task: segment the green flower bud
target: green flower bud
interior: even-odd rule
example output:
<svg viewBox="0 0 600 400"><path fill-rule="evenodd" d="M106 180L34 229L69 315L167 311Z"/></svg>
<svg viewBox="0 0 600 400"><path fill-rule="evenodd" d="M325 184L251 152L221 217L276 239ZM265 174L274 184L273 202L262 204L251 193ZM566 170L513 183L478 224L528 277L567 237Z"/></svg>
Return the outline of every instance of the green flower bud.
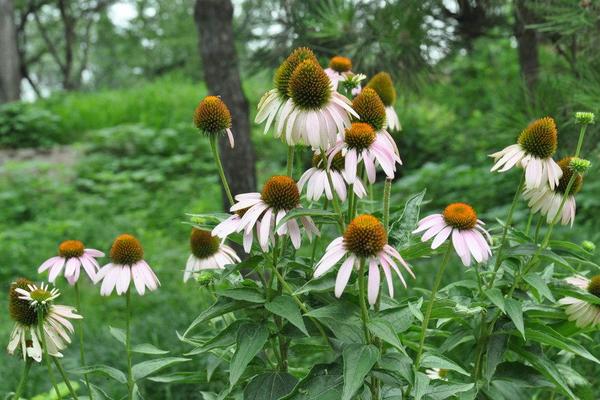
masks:
<svg viewBox="0 0 600 400"><path fill-rule="evenodd" d="M212 272L208 271L204 271L196 276L196 281L202 286L208 287L214 280L215 276L216 275Z"/></svg>
<svg viewBox="0 0 600 400"><path fill-rule="evenodd" d="M581 175L582 175L591 167L591 163L589 160L583 159L576 157L572 157L569 163L569 167L572 171L576 172Z"/></svg>
<svg viewBox="0 0 600 400"><path fill-rule="evenodd" d="M595 123L595 117L594 113L590 112L576 112L575 115L576 122L580 124L586 125Z"/></svg>
<svg viewBox="0 0 600 400"><path fill-rule="evenodd" d="M596 248L596 245L592 241L586 240L581 243L581 247L585 250L591 253L594 253Z"/></svg>

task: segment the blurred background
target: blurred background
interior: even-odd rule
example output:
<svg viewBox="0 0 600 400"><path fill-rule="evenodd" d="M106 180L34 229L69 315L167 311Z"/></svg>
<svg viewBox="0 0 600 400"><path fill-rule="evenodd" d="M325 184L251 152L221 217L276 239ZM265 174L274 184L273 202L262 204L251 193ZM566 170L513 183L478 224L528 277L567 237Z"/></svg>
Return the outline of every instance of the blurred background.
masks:
<svg viewBox="0 0 600 400"><path fill-rule="evenodd" d="M65 239L81 239L88 246L107 251L114 237L125 231L137 235L145 246L146 257L164 283L158 292L135 299L134 342L152 342L176 355L185 350L174 332L183 330L210 300L195 284L182 285L182 272L187 257L189 226L182 224L187 214L219 210L222 197L208 142L192 126L192 112L206 93L221 94L234 113L235 152L224 151L226 169L235 192L252 191L267 177L285 169L285 146L252 123L259 98L272 84L273 71L295 46L310 46L325 66L332 55L351 57L354 72L373 74L384 69L393 76L399 97L396 108L404 130L395 134L404 163L393 189L394 203L400 207L409 196L427 188L427 213L454 201L469 201L488 222L504 216L518 182L518 172L490 175L491 162L487 155L512 143L530 120L548 115L555 117L559 130L559 158L573 152L579 131L573 120L574 111L600 111L600 1L596 0L396 0L361 1L355 0L131 0L0 0L0 280L3 292L18 275L37 279L36 267L56 253L58 244ZM86 319L88 359L121 368L126 364L120 345L108 334L107 322L122 328L125 302L116 296L101 299L96 288L85 282L82 308ZM583 155L595 164L577 198L578 212L575 227L557 232L572 241L599 240L600 183L597 179L599 124L589 128ZM149 399L202 399L197 386L148 384L142 390ZM20 369L20 360L0 354L0 396L15 389ZM49 391L43 368L33 368L28 395ZM7 342L12 323L6 313L0 313L0 341ZM65 355L67 368L78 365L76 344ZM63 304L73 304L73 293L61 282ZM527 209L522 202L516 214L517 222L527 219ZM426 261L416 267L421 279L429 279ZM582 376L596 377L582 365ZM6 296L0 297L0 308L6 310ZM203 372L203 361L193 360ZM303 166L297 164L296 179ZM457 264L452 273L462 273Z"/></svg>

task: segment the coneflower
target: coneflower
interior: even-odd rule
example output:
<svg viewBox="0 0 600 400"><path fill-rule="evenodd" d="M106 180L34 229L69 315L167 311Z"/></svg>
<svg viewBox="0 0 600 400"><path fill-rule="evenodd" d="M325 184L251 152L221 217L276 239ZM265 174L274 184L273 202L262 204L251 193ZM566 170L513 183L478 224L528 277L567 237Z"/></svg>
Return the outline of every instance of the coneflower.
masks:
<svg viewBox="0 0 600 400"><path fill-rule="evenodd" d="M341 83L355 97L361 90L361 86L360 82L367 77L362 74L356 74L352 72L352 62L349 58L341 56L335 56L330 59L329 67L324 70L329 77L336 91Z"/></svg>
<svg viewBox="0 0 600 400"><path fill-rule="evenodd" d="M61 243L58 248L58 255L44 261L38 269L39 274L49 269L48 281L53 283L64 268L64 275L68 282L73 285L78 281L82 266L90 279L94 281L96 273L99 268L99 264L96 260L97 257L104 257L104 253L96 249L86 248L82 242L78 240L66 240Z"/></svg>
<svg viewBox="0 0 600 400"><path fill-rule="evenodd" d="M389 129L394 131L402 129L399 119L394 107L396 100L396 91L390 75L385 72L380 72L372 77L370 81L367 83L367 87L375 90L381 99L385 107L386 119L386 127Z"/></svg>
<svg viewBox="0 0 600 400"><path fill-rule="evenodd" d="M217 237L212 235L210 231L193 228L190 237L190 244L191 254L188 258L183 278L185 283L194 273L209 269L224 269L226 265L233 264L241 261L235 252L232 248L224 244L222 240Z"/></svg>
<svg viewBox="0 0 600 400"><path fill-rule="evenodd" d="M234 137L231 129L232 123L231 113L225 103L217 96L206 96L199 104L195 110L193 120L196 127L204 134L211 137L227 134L231 148L234 148Z"/></svg>
<svg viewBox="0 0 600 400"><path fill-rule="evenodd" d="M600 325L600 304L593 303L574 297L566 297L559 300L559 303L566 306L566 313L570 321L574 321L577 327L584 328ZM580 275L565 279L566 282L597 297L600 297L600 275L596 275L590 279Z"/></svg>

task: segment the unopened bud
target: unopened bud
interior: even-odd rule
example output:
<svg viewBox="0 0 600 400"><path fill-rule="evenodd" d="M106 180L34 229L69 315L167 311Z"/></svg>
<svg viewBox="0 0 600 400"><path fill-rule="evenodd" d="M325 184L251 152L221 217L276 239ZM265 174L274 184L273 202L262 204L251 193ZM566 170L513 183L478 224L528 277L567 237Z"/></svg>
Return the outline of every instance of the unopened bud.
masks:
<svg viewBox="0 0 600 400"><path fill-rule="evenodd" d="M595 123L595 117L594 113L590 112L576 112L575 115L576 122L580 124L586 125Z"/></svg>
<svg viewBox="0 0 600 400"><path fill-rule="evenodd" d="M588 252L593 253L595 252L596 246L592 241L586 240L581 243L581 247Z"/></svg>
<svg viewBox="0 0 600 400"><path fill-rule="evenodd" d="M582 175L591 167L591 163L589 160L583 159L576 157L572 157L569 163L569 167L572 171L576 172L581 175Z"/></svg>

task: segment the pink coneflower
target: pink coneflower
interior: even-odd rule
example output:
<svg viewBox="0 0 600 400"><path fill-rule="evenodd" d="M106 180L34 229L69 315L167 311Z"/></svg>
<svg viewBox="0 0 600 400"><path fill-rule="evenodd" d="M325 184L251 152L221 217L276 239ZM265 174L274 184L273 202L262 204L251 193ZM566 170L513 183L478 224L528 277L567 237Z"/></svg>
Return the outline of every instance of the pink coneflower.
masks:
<svg viewBox="0 0 600 400"><path fill-rule="evenodd" d="M558 132L554 119L550 117L546 117L534 121L528 127L523 130L518 139L518 143L511 145L500 151L489 155L496 161L490 171L495 171L504 172L516 166L521 167L525 169L525 177L526 187L529 189L541 187L547 184L552 189L557 186L562 175L562 171L558 164L551 158L557 147L557 138Z"/></svg>
<svg viewBox="0 0 600 400"><path fill-rule="evenodd" d="M388 244L387 233L379 220L371 215L359 215L348 225L343 236L335 239L329 244L324 255L317 264L314 274L315 279L322 276L334 267L342 258L346 257L339 268L335 285L335 296L339 298L342 294L349 280L352 270L360 266L361 261L368 267L368 280L367 293L369 304L375 304L379 295L380 279L380 267L383 271L386 279L390 297L394 297L394 292L391 269L395 271L402 283L406 288L406 283L397 265L395 258L414 279L414 274L409 266L400 255L398 251Z"/></svg>
<svg viewBox="0 0 600 400"><path fill-rule="evenodd" d="M232 212L246 210L240 222L238 230L250 234L255 227L259 243L263 251L267 251L269 247L274 241L274 235L283 236L288 235L296 249L300 248L301 236L298 218L307 232L308 238L312 239L312 234L319 235L319 231L310 217L304 216L288 220L275 231L274 229L288 212L300 206L300 194L295 181L287 176L272 176L265 184L261 193L251 193L241 194L236 196L237 203L230 208Z"/></svg>
<svg viewBox="0 0 600 400"><path fill-rule="evenodd" d="M366 76L362 74L356 74L352 72L352 63L350 59L342 56L333 56L330 61L329 67L324 70L330 79L336 91L341 83L345 88L351 92L352 96L355 96L359 94L361 90L361 86L360 82L366 78Z"/></svg>
<svg viewBox="0 0 600 400"><path fill-rule="evenodd" d="M230 235L241 231L240 226L242 222L242 218L245 213L248 209L242 209L244 210L239 210L234 213L225 220L221 222L213 228L212 233L213 236L216 236L222 239L226 239ZM243 240L243 248L246 253L250 253L252 246L254 235L253 230L244 231L242 232Z"/></svg>
<svg viewBox="0 0 600 400"><path fill-rule="evenodd" d="M569 182L574 172L569 167L572 157L567 157L557 162L562 171L562 175L557 186L553 190L547 186L536 188L528 188L524 191L523 195L526 200L533 213L539 212L546 217L548 223L551 223L556 217L559 210ZM572 226L574 222L576 211L576 205L575 194L581 190L583 178L578 174L575 178L574 182L570 189L560 215L560 222L564 225L570 224Z"/></svg>
<svg viewBox="0 0 600 400"><path fill-rule="evenodd" d="M394 107L397 95L390 75L385 72L381 72L373 76L366 86L376 91L379 97L380 97L385 108L386 122L384 128L387 128L393 131L398 131L402 129L399 119Z"/></svg>
<svg viewBox="0 0 600 400"><path fill-rule="evenodd" d="M484 223L478 219L475 211L470 205L463 203L452 203L446 207L442 214L434 214L419 220L417 229L412 232L415 233L424 232L421 239L424 242L434 238L431 247L433 249L440 247L447 239L452 238L452 243L456 252L465 266L471 265L471 256L479 263L487 261L491 254L491 250L486 238L491 242L491 238L488 233L483 227Z"/></svg>
<svg viewBox="0 0 600 400"><path fill-rule="evenodd" d="M94 281L96 273L99 268L99 265L95 258L98 257L104 257L104 253L95 249L84 248L84 244L80 241L76 240L67 240L60 244L58 250L58 256L52 257L41 264L38 270L39 274L49 269L48 281L53 283L64 268L64 275L70 285L74 285L79 279L81 267L83 267L90 279Z"/></svg>
<svg viewBox="0 0 600 400"><path fill-rule="evenodd" d="M10 354L14 354L15 350L20 346L23 358L30 357L39 363L42 358L42 333L39 318L43 318L43 332L49 356L62 357L61 351L71 342L70 335L74 333L74 329L69 319L82 319L80 315L76 314L74 308L68 306L52 304L60 294L57 289L50 290L45 284L37 285L25 279L19 279L10 286L9 307L10 314L15 323L7 349Z"/></svg>
<svg viewBox="0 0 600 400"><path fill-rule="evenodd" d="M559 300L559 304L566 305L566 313L570 321L575 321L577 327L584 328L590 326L600 325L600 305L577 298L573 297L566 297ZM595 296L600 298L600 275L596 275L590 279L580 275L568 278L567 277L566 282Z"/></svg>
<svg viewBox="0 0 600 400"><path fill-rule="evenodd" d="M347 181L353 183L359 180L357 173L357 168L361 160L364 165L369 182L374 183L376 178L376 166L380 165L389 179L393 178L396 170L396 163L402 164L400 158L396 155L385 137L376 134L373 128L370 124L362 122L355 122L345 131L344 141L339 141L328 151L330 163L339 152L345 157L345 172L347 176Z"/></svg>
<svg viewBox="0 0 600 400"><path fill-rule="evenodd" d="M131 235L127 234L122 234L115 239L110 251L110 255L112 262L106 265L99 270L96 276L96 283L102 281L101 291L101 295L106 296L110 295L115 288L118 295L125 294L129 289L132 280L139 295L144 295L146 287L151 291L155 290L160 286L160 282L155 274L143 257L144 252L141 244L138 239Z"/></svg>
<svg viewBox="0 0 600 400"><path fill-rule="evenodd" d="M226 265L237 263L241 261L233 249L225 244L217 237L212 235L210 231L201 230L193 227L190 237L190 242L191 254L188 258L183 278L185 283L195 273L203 270L212 269L224 269Z"/></svg>
<svg viewBox="0 0 600 400"><path fill-rule="evenodd" d="M308 200L317 201L325 194L328 200L333 200L333 195L329 183L326 169L323 162L321 154L317 153L314 154L312 162L313 166L302 175L298 182L298 187L301 192L306 185L306 193ZM340 151L333 158L330 163L330 173L334 189L341 201L345 201L347 194L347 185L351 183L349 180L344 167L345 161ZM355 179L353 187L354 192L360 199L366 195L366 191L360 179Z"/></svg>

